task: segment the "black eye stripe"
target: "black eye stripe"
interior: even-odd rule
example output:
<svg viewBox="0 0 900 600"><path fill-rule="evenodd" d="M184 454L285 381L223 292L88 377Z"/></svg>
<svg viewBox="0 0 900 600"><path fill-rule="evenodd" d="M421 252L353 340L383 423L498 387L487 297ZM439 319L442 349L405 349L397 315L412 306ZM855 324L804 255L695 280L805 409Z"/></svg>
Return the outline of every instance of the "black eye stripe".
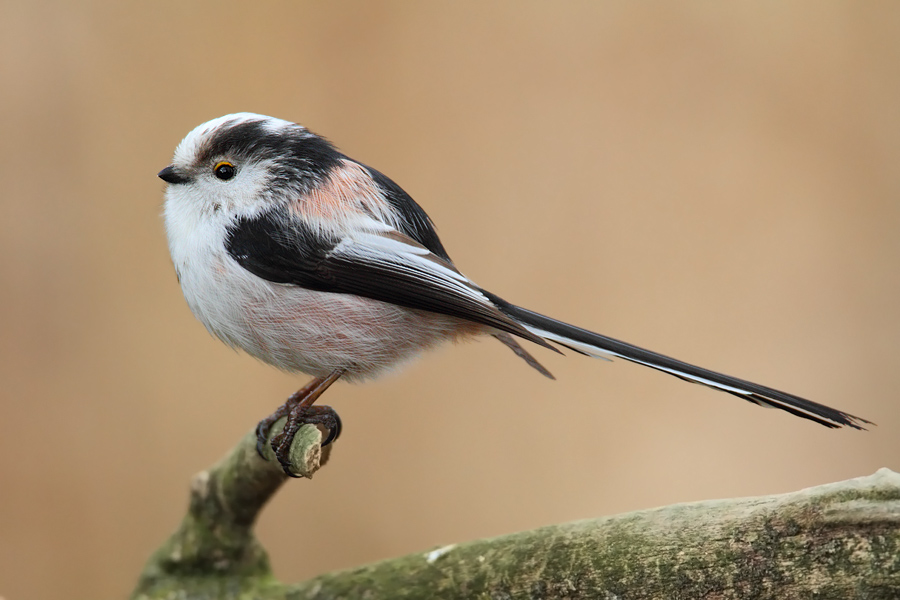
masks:
<svg viewBox="0 0 900 600"><path fill-rule="evenodd" d="M225 157L236 163L244 165L254 162L268 161L267 173L270 177L270 185L289 189L293 191L311 189L338 164L343 157L328 141L307 131L299 126L294 126L275 131L268 129L262 119L234 124L227 123L204 140L198 151L195 163L215 165Z"/></svg>

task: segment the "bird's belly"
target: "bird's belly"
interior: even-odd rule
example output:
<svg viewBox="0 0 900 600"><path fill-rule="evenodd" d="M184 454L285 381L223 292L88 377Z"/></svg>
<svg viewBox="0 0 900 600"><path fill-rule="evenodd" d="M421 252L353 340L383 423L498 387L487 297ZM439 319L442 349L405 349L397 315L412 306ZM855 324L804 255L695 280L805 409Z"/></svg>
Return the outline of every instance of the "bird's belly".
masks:
<svg viewBox="0 0 900 600"><path fill-rule="evenodd" d="M358 380L375 376L415 357L418 353L443 341L478 332L481 328L455 318L352 295L313 291L289 284L277 284L261 279L224 258L202 272L182 272L182 287L191 309L208 330L225 342L281 369L323 377L337 369L345 369L345 379Z"/></svg>

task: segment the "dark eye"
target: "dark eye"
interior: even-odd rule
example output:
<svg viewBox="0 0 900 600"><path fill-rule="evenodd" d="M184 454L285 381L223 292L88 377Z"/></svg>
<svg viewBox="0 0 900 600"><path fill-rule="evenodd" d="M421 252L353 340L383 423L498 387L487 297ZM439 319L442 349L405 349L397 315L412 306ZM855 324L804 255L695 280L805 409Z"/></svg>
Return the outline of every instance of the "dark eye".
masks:
<svg viewBox="0 0 900 600"><path fill-rule="evenodd" d="M226 181L232 179L236 173L236 167L231 163L226 161L222 161L217 163L214 169L215 176L221 180Z"/></svg>

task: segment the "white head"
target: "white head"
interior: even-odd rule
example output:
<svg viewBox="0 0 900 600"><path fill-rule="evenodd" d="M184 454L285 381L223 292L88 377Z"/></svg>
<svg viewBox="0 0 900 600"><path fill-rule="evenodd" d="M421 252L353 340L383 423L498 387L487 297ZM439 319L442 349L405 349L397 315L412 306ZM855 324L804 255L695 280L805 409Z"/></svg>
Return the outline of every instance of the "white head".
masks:
<svg viewBox="0 0 900 600"><path fill-rule="evenodd" d="M168 212L170 204L183 204L185 209L209 216L222 210L234 216L254 214L263 208L296 194L315 184L322 170L316 167L316 155L322 153L322 144L328 155L334 151L329 144L300 125L267 116L250 113L237 113L214 119L195 128L177 145L171 165L160 171L159 176L169 184L166 194Z"/></svg>

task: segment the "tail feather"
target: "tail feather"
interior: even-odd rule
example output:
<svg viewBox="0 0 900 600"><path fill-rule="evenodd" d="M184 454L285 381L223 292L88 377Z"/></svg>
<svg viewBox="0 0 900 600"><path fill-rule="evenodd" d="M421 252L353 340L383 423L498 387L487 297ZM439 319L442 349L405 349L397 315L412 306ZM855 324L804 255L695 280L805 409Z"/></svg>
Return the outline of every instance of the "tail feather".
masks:
<svg viewBox="0 0 900 600"><path fill-rule="evenodd" d="M699 384L731 394L760 406L778 408L802 418L808 419L830 428L848 427L865 430L864 424L874 424L861 418L797 396L758 384L699 367L611 338L582 329L511 304L489 293L488 297L506 314L522 324L529 331L545 339L586 355L602 358L617 357L667 373L686 381Z"/></svg>

